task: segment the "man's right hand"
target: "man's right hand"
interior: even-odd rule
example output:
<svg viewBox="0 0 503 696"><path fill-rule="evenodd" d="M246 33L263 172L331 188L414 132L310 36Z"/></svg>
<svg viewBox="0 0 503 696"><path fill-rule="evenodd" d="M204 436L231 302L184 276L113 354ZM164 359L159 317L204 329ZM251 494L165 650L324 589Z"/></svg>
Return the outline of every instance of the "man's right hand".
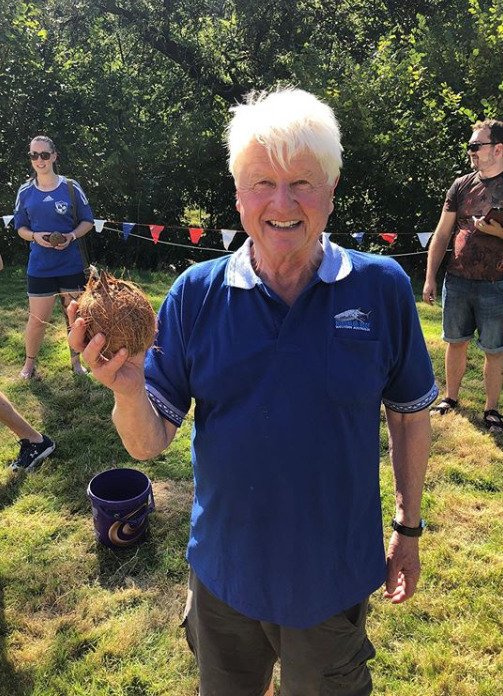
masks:
<svg viewBox="0 0 503 696"><path fill-rule="evenodd" d="M78 303L72 300L68 308L68 313L71 329L68 339L71 348L80 353L96 379L116 394L131 397L138 393L143 395L145 391L144 370L145 352L129 357L126 349L121 349L110 359L106 359L101 352L106 344L106 338L102 333L97 334L86 344L86 327L84 319L77 317Z"/></svg>
<svg viewBox="0 0 503 696"><path fill-rule="evenodd" d="M423 290L422 297L423 301L431 305L433 305L436 299L437 291L436 282L432 281L426 281L424 285Z"/></svg>

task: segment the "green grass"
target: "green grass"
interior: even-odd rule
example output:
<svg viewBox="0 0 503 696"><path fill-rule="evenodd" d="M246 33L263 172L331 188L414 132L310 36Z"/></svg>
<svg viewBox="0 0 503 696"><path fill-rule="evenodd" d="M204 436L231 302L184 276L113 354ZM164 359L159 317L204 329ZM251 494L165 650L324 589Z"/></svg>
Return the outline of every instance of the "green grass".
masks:
<svg viewBox="0 0 503 696"><path fill-rule="evenodd" d="M17 453L18 445L9 430L0 425L0 537L0 696L194 696L197 692L197 673L179 625L185 598L186 567L184 557L192 490L189 442L191 422L186 422L169 452L150 462L134 462L123 448L110 420L112 396L92 379L72 377L61 310L55 311L39 361L43 381L21 382L16 378L24 355L23 338L26 309L23 269L9 268L0 274L0 388L32 422L57 440L57 449L40 471L30 476L14 475L6 465ZM462 394L462 411L433 420L434 440L424 499L424 514L430 524L422 542L423 577L415 598L400 607L391 607L377 591L372 598L368 628L378 654L372 669L377 696L495 696L501 693L503 638L501 614L503 513L502 439L488 435L480 424L483 405L481 354L472 348ZM152 478L157 506L146 543L131 549L113 551L95 543L86 487L94 473L115 466L133 466ZM440 339L440 308L420 305L421 319L441 388L443 384L443 345ZM171 280L166 275L142 272L134 275L158 308ZM382 447L383 515L388 522L393 510L392 478L387 453L387 439L383 428Z"/></svg>

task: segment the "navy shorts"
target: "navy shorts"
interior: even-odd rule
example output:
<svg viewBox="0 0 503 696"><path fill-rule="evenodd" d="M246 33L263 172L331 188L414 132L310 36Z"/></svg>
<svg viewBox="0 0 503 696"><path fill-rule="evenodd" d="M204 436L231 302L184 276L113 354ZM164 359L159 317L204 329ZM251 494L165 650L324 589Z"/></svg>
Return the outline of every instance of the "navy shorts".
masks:
<svg viewBox="0 0 503 696"><path fill-rule="evenodd" d="M443 340L449 343L461 343L471 340L476 331L478 335L477 345L485 352L492 354L503 352L503 281L494 281L471 280L450 274L445 277L442 293L443 319Z"/></svg>
<svg viewBox="0 0 503 696"><path fill-rule="evenodd" d="M29 297L48 297L57 295L63 293L79 293L83 291L86 284L86 280L84 272L75 274L56 277L38 277L27 275L27 293Z"/></svg>

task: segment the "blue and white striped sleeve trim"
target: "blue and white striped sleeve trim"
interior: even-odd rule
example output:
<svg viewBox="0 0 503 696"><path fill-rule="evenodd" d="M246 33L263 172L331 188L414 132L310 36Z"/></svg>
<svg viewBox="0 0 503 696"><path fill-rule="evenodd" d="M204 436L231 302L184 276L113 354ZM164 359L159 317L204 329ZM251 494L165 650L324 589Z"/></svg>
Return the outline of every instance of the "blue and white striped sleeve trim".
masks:
<svg viewBox="0 0 503 696"><path fill-rule="evenodd" d="M388 407L392 410L401 413L414 413L423 410L436 400L440 391L435 383L434 383L430 390L425 395L418 399L411 402L404 403L400 403L384 399L383 400L384 405Z"/></svg>
<svg viewBox="0 0 503 696"><path fill-rule="evenodd" d="M147 394L150 400L162 417L164 417L179 428L182 424L186 414L175 407L162 396L163 395L153 387L147 384L146 387Z"/></svg>
<svg viewBox="0 0 503 696"><path fill-rule="evenodd" d="M28 189L33 185L33 180L29 180L29 181L21 185L17 192L15 204L15 213L17 213L20 207L21 198L21 194Z"/></svg>
<svg viewBox="0 0 503 696"><path fill-rule="evenodd" d="M74 181L74 187L78 192L79 193L81 198L84 205L89 205L88 199L87 198L82 188L78 182Z"/></svg>

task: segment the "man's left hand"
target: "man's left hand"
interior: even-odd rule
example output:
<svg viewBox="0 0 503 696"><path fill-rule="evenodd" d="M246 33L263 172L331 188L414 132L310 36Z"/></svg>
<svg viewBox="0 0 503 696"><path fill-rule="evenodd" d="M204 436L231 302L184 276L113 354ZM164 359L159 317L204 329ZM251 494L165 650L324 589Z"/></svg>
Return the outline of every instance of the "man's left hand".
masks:
<svg viewBox="0 0 503 696"><path fill-rule="evenodd" d="M420 574L419 545L418 538L401 535L395 531L391 537L388 549L387 558L387 570L386 589L383 596L388 599L394 604L398 604L403 602L412 597L415 592Z"/></svg>
<svg viewBox="0 0 503 696"><path fill-rule="evenodd" d="M483 233L501 238L503 238L503 227L499 223L492 219L488 222L484 217L478 218L473 217L475 228L479 231Z"/></svg>

